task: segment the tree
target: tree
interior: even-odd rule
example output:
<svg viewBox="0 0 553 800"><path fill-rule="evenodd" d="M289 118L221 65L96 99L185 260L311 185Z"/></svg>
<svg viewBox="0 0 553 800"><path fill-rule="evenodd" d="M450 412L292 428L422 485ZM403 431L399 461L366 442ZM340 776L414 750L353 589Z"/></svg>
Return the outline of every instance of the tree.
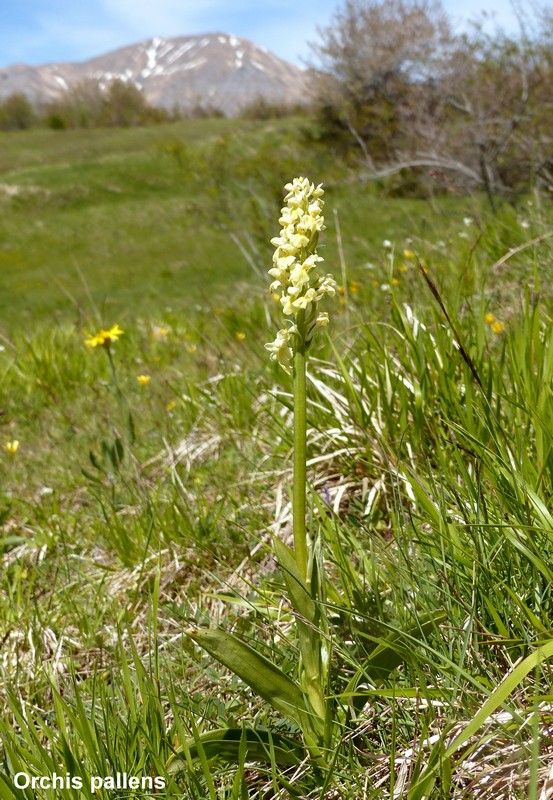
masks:
<svg viewBox="0 0 553 800"><path fill-rule="evenodd" d="M420 86L428 86L441 76L452 39L447 18L437 0L389 0L385 2L346 0L344 7L337 12L331 25L319 31L321 43L311 45L319 63L313 74L312 86L315 104L321 116L345 129L362 149L368 164L395 157L402 148L407 126L415 113L419 117L422 111Z"/></svg>
<svg viewBox="0 0 553 800"><path fill-rule="evenodd" d="M371 177L381 177L408 169L426 169L446 187L460 189L477 186L485 190L493 207L496 193L526 187L534 176L552 183L553 173L550 139L553 86L553 48L548 20L530 36L523 25L518 36L507 36L500 32L486 33L476 25L470 35L454 36L439 3L428 0L388 0L384 2L348 0L330 27L320 31L321 43L313 47L321 62L313 81L315 99L322 123L362 149L362 161Z"/></svg>
<svg viewBox="0 0 553 800"><path fill-rule="evenodd" d="M25 94L21 93L12 93L0 105L0 130L23 130L31 127L35 119L35 112L29 100Z"/></svg>
<svg viewBox="0 0 553 800"><path fill-rule="evenodd" d="M85 79L71 87L57 99L48 104L45 110L46 119L53 128L90 128L99 125L104 105L103 93L98 82L93 79Z"/></svg>
<svg viewBox="0 0 553 800"><path fill-rule="evenodd" d="M468 170L472 170L476 181L484 188L493 207L495 194L526 185L533 172L533 151L539 139L534 121L542 114L537 94L544 77L539 43L499 33L484 35L480 29L471 39L465 38L452 55L448 82L441 87L441 93L444 98L444 129L447 133L448 142L442 141L439 145L440 151L464 164Z"/></svg>
<svg viewBox="0 0 553 800"><path fill-rule="evenodd" d="M103 94L103 102L102 119L103 123L109 126L126 127L142 124L146 121L149 115L149 107L141 90L133 84L117 79L110 82Z"/></svg>
<svg viewBox="0 0 553 800"><path fill-rule="evenodd" d="M45 110L46 121L49 126L57 129L70 128L87 128L103 126L109 127L116 126L126 127L140 125L167 120L169 116L165 110L152 107L147 102L141 90L133 84L116 78L105 86L93 79L86 79L72 87L55 101L49 104Z"/></svg>

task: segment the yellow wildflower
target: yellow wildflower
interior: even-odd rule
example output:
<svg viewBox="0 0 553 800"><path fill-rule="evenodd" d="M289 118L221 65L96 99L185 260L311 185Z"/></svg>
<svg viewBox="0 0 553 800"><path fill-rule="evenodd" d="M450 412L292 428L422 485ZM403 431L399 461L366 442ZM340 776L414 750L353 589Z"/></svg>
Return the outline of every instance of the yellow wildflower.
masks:
<svg viewBox="0 0 553 800"><path fill-rule="evenodd" d="M170 412L175 409L177 405L176 401L172 400L166 404L166 409L169 413Z"/></svg>
<svg viewBox="0 0 553 800"><path fill-rule="evenodd" d="M106 339L113 341L117 340L124 332L117 322L109 331L105 332L104 331Z"/></svg>
<svg viewBox="0 0 553 800"><path fill-rule="evenodd" d="M17 440L12 440L5 443L4 448L9 454L13 456L17 451L19 447L19 441Z"/></svg>
<svg viewBox="0 0 553 800"><path fill-rule="evenodd" d="M140 385L147 385L150 381L152 376L144 374L141 374L137 376L137 380Z"/></svg>
<svg viewBox="0 0 553 800"><path fill-rule="evenodd" d="M117 323L108 330L101 329L95 334L85 339L85 344L90 347L104 346L108 346L112 341L116 341L124 332Z"/></svg>
<svg viewBox="0 0 553 800"><path fill-rule="evenodd" d="M504 323L500 321L497 321L493 323L492 328L493 332L497 334L499 334L503 332L504 328Z"/></svg>
<svg viewBox="0 0 553 800"><path fill-rule="evenodd" d="M235 334L236 341L241 342L245 340L246 336L247 335L243 332L240 331Z"/></svg>
<svg viewBox="0 0 553 800"><path fill-rule="evenodd" d="M103 336L101 331L96 334L92 335L85 339L85 344L90 347L94 347L99 346L104 344L105 340Z"/></svg>
<svg viewBox="0 0 553 800"><path fill-rule="evenodd" d="M398 280L396 277L392 278L390 282L392 284L390 285L396 286L400 284L399 278Z"/></svg>
<svg viewBox="0 0 553 800"><path fill-rule="evenodd" d="M494 323L495 319L494 315L491 313L487 313L485 316L485 320L488 325L492 325Z"/></svg>
<svg viewBox="0 0 553 800"><path fill-rule="evenodd" d="M411 259L415 257L415 253L412 251L407 249L403 251L403 254L405 258Z"/></svg>
<svg viewBox="0 0 553 800"><path fill-rule="evenodd" d="M187 347L187 351L190 353L194 353L198 350L197 349L196 345L192 344Z"/></svg>

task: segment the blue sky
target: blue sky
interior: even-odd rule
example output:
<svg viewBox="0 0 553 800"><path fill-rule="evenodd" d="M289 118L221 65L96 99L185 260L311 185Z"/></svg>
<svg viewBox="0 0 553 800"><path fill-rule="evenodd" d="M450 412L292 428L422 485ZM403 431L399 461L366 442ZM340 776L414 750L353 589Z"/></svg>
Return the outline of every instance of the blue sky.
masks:
<svg viewBox="0 0 553 800"><path fill-rule="evenodd" d="M0 67L20 62L32 64L83 60L119 47L155 36L166 37L220 31L242 36L268 48L279 56L299 65L309 56L308 42L317 39L317 27L328 25L336 8L342 4L336 0L0 0ZM507 0L444 0L443 5L453 17L460 19L480 14L484 8L496 15L496 22L508 29L513 26L514 18Z"/></svg>

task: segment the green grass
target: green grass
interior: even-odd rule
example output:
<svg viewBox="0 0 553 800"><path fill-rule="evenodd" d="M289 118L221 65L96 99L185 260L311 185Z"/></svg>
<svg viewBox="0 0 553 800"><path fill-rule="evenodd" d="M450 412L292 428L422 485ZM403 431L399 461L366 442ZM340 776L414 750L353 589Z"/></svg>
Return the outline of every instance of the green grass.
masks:
<svg viewBox="0 0 553 800"><path fill-rule="evenodd" d="M0 183L20 187L20 194L0 194L0 446L0 558L0 589L1 799L129 797L129 792L88 791L89 776L122 773L165 777L168 798L392 798L538 798L550 766L551 679L553 484L551 245L547 237L496 264L507 252L549 232L552 215L538 195L507 205L492 219L480 198L397 199L357 181L354 173L301 137L305 119L270 124L209 119L141 130L5 134L0 159ZM251 726L301 740L294 722L280 717L185 636L187 628L217 624L238 633L294 678L298 657L291 610L270 550L270 532L286 540L290 533L291 383L263 349L278 324L278 307L265 293L283 183L300 171L326 184L327 228L320 251L341 285L328 340L319 342L308 370L309 479L313 490L313 529L322 532L329 581L326 610L333 642L331 692L344 712L331 768L283 767L275 753L261 764L247 761L244 740L238 766L210 758L200 736L221 726ZM16 789L12 779L19 770L42 776L54 772L82 776L84 789ZM112 348L114 373L104 348L87 349L85 335L118 321L126 332ZM472 719L469 740L443 755ZM424 264L439 302L416 264ZM11 455L3 445L16 439L20 447Z"/></svg>
<svg viewBox="0 0 553 800"><path fill-rule="evenodd" d="M78 321L95 316L120 318L171 311L190 316L190 307L227 300L228 285L243 281L242 289L260 295L261 285L251 266L263 269L271 253L267 240L272 233L268 221L278 214L281 186L291 173L307 171L329 184L328 194L356 263L371 260L382 236L426 236L440 216L439 229L447 230L447 218L454 209L462 214L464 203L456 198L441 202L437 215L422 201L397 202L378 197L369 186L360 187L352 204L352 187L341 187L338 171L325 152L310 153L300 134L306 122L289 120L262 127L257 123L210 119L128 131L54 132L34 131L25 136L5 133L0 161L0 182L9 189L0 192L0 293L4 328L19 327L28 319L55 314L55 319ZM229 240L229 230L250 253L250 265L235 241ZM336 260L336 246L328 240L329 259ZM331 230L335 221L331 215L328 224Z"/></svg>

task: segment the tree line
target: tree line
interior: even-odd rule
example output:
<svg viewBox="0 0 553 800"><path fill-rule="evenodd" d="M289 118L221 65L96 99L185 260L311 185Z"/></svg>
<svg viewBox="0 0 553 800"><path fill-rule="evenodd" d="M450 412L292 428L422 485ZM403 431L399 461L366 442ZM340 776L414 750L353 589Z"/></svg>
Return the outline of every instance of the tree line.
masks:
<svg viewBox="0 0 553 800"><path fill-rule="evenodd" d="M16 131L39 127L48 127L57 130L100 127L126 127L146 125L186 118L221 117L226 116L220 109L201 102L184 109L176 107L170 110L149 104L141 90L134 84L115 79L105 85L93 79L87 79L70 88L53 101L34 106L23 92L13 93L0 102L0 131ZM242 118L263 120L280 118L286 116L302 116L307 112L304 105L273 102L258 95L237 114Z"/></svg>
<svg viewBox="0 0 553 800"><path fill-rule="evenodd" d="M34 106L26 95L20 92L9 95L0 105L0 130L23 130L35 127L47 127L60 130L65 129L103 127L129 127L167 121L176 117L177 113L153 106L148 103L142 91L135 84L116 79L104 85L94 79L87 79L70 88L57 98L49 102Z"/></svg>

